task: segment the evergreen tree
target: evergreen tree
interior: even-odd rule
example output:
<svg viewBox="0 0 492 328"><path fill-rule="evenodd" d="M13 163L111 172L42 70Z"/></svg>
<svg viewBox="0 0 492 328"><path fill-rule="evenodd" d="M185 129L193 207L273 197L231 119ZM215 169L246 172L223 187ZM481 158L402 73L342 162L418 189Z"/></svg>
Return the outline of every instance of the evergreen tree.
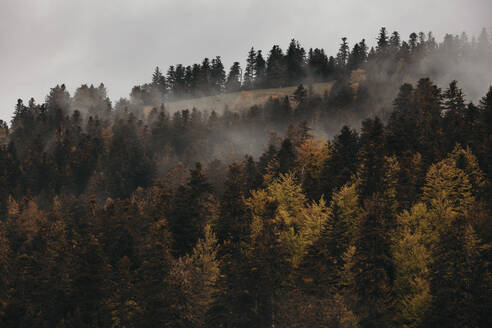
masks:
<svg viewBox="0 0 492 328"><path fill-rule="evenodd" d="M296 155L295 152L293 145L289 138L286 138L282 143L281 147L278 153L277 157L279 165L279 173L284 174L288 173L288 172L294 168Z"/></svg>
<svg viewBox="0 0 492 328"><path fill-rule="evenodd" d="M247 89L251 89L254 87L256 76L256 58L257 56L255 51L253 47L252 46L249 52L248 51L248 56L246 62L246 66L244 76L244 88Z"/></svg>
<svg viewBox="0 0 492 328"><path fill-rule="evenodd" d="M260 88L265 86L267 82L266 78L267 70L267 66L266 62L263 57L262 52L261 50L258 50L256 55L255 62L255 70L254 68L255 74L255 87Z"/></svg>
<svg viewBox="0 0 492 328"><path fill-rule="evenodd" d="M314 293L327 297L341 291L343 286L342 279L345 263L345 254L353 243L356 235L358 217L361 211L358 198L355 184L350 185L346 184L339 190L335 192L330 203L328 214L328 218L322 228L319 239L315 240L311 246L309 246L307 253L300 266L303 281L307 284L306 288Z"/></svg>
<svg viewBox="0 0 492 328"><path fill-rule="evenodd" d="M230 240L237 243L245 240L249 226L248 221L244 200L248 192L248 184L247 177L244 175L242 166L238 164L234 164L229 167L227 180L225 182L225 190L220 205L220 215L216 226L217 236L220 243Z"/></svg>
<svg viewBox="0 0 492 328"><path fill-rule="evenodd" d="M487 307L490 296L490 283L486 277L486 270L481 259L485 255L480 247L481 241L477 236L470 222L471 211L477 204L471 192L472 188L468 175L462 170L457 167L451 157L431 166L427 175L424 189L423 198L432 214L431 221L437 236L433 241L432 254L432 261L430 265L430 291L433 296L430 310L427 314L425 322L428 326L435 325L447 325L453 327L463 326L468 324L479 327L490 319L488 312L480 309Z"/></svg>
<svg viewBox="0 0 492 328"><path fill-rule="evenodd" d="M409 37L409 41L408 43L412 52L416 50L417 48L417 34L413 32L414 33L411 33Z"/></svg>
<svg viewBox="0 0 492 328"><path fill-rule="evenodd" d="M443 126L445 133L449 135L446 137L447 143L447 150L450 150L454 145L454 143L458 142L462 144L465 142L465 137L466 133L464 125L465 112L466 108L465 103L464 96L461 90L457 86L457 81L452 81L448 89L444 92L443 97L444 117Z"/></svg>
<svg viewBox="0 0 492 328"><path fill-rule="evenodd" d="M286 85L286 65L285 60L282 49L278 45L274 45L270 51L267 61L266 73L265 77L269 87L274 87L272 88L281 87ZM257 64L262 63L257 57Z"/></svg>
<svg viewBox="0 0 492 328"><path fill-rule="evenodd" d="M360 182L359 188L360 194L362 200L369 198L376 193L382 193L384 187L383 183L385 159L385 143L384 132L382 123L378 117L374 119L367 119L362 123L361 146L359 153L359 157L360 165L358 175Z"/></svg>
<svg viewBox="0 0 492 328"><path fill-rule="evenodd" d="M340 45L339 52L338 50L336 61L337 59L337 67L340 72L344 72L346 70L347 66L346 67L349 57L349 55L350 51L346 37L341 38L342 42Z"/></svg>
<svg viewBox="0 0 492 328"><path fill-rule="evenodd" d="M288 83L291 85L295 84L301 81L305 76L305 51L300 45L298 41L292 39L288 48L285 56L286 66L288 77Z"/></svg>
<svg viewBox="0 0 492 328"><path fill-rule="evenodd" d="M162 98L166 95L167 89L166 79L165 78L161 72L158 66L157 66L154 71L153 75L152 76L152 84L159 92Z"/></svg>
<svg viewBox="0 0 492 328"><path fill-rule="evenodd" d="M60 127L63 122L70 103L70 95L66 89L65 84L58 85L50 90L50 92L45 101L46 105L48 120L51 127L56 129Z"/></svg>
<svg viewBox="0 0 492 328"><path fill-rule="evenodd" d="M189 253L193 248L197 240L203 236L204 227L212 222L216 215L216 204L212 194L212 187L207 181L202 169L201 164L197 163L194 170L190 171L190 178L187 184L178 188L175 202L175 206L170 217L170 227L174 237L175 243L174 250L176 255L183 255Z"/></svg>
<svg viewBox="0 0 492 328"><path fill-rule="evenodd" d="M391 240L391 232L388 228L387 215L385 212L385 206L380 199L374 198L366 203L364 211L360 218L359 228L355 243L355 248L353 272L354 276L354 291L357 296L356 309L356 313L360 319L359 323L361 327L384 327L391 326L392 315L393 311L392 306L393 301L392 298L393 263L390 250Z"/></svg>
<svg viewBox="0 0 492 328"><path fill-rule="evenodd" d="M204 59L201 64L199 72L197 79L197 83L198 91L199 91L204 95L209 95L212 89L213 85L211 82L212 81L211 77L211 73L212 67L211 69L210 61L208 58L204 58Z"/></svg>
<svg viewBox="0 0 492 328"><path fill-rule="evenodd" d="M308 66L308 70L311 78L315 81L319 81L326 80L333 72L334 67L331 65L323 49L310 49L307 62Z"/></svg>
<svg viewBox="0 0 492 328"><path fill-rule="evenodd" d="M389 39L388 44L390 51L391 54L394 55L399 51L401 44L401 39L399 33L396 31L394 31Z"/></svg>
<svg viewBox="0 0 492 328"><path fill-rule="evenodd" d="M173 65L171 65L168 70L167 73L166 81L169 89L172 93L173 97L175 95L176 87L176 73L175 66Z"/></svg>
<svg viewBox="0 0 492 328"><path fill-rule="evenodd" d="M240 90L241 86L241 68L239 62L234 62L230 69L227 79L227 80L225 88L227 91L232 92Z"/></svg>
<svg viewBox="0 0 492 328"><path fill-rule="evenodd" d="M402 154L406 150L416 150L418 137L416 133L417 126L417 122L415 104L413 96L414 90L412 85L408 84L403 84L400 88L399 92L393 104L393 111L390 116L386 129L387 129L387 133L388 149L390 153Z"/></svg>
<svg viewBox="0 0 492 328"><path fill-rule="evenodd" d="M183 96L185 92L186 88L185 75L185 69L182 64L177 64L175 70L175 79L174 92L174 96L178 98Z"/></svg>
<svg viewBox="0 0 492 328"><path fill-rule="evenodd" d="M429 79L421 79L419 82L415 91L416 105L419 111L419 118L423 123L419 131L420 133L420 143L422 147L426 148L426 151L422 149L422 153L427 154L432 157L431 153L436 155L439 154L439 145L441 141L442 131L440 125L441 120L440 119L442 110L441 105L441 90L431 83Z"/></svg>
<svg viewBox="0 0 492 328"><path fill-rule="evenodd" d="M213 90L217 93L219 93L223 91L225 85L226 79L226 77L223 64L222 63L220 56L217 56L216 58L212 60L211 70L210 77Z"/></svg>
<svg viewBox="0 0 492 328"><path fill-rule="evenodd" d="M387 50L389 46L389 39L387 33L387 31L385 27L381 27L379 34L377 38L377 45L376 50L378 55L383 57L387 54Z"/></svg>
<svg viewBox="0 0 492 328"><path fill-rule="evenodd" d="M339 135L335 137L333 153L325 162L322 167L320 181L321 192L325 197L327 199L331 199L332 192L347 183L355 172L358 165L358 159L357 155L360 146L359 141L359 137L356 131L352 130L347 126L344 126L341 130Z"/></svg>

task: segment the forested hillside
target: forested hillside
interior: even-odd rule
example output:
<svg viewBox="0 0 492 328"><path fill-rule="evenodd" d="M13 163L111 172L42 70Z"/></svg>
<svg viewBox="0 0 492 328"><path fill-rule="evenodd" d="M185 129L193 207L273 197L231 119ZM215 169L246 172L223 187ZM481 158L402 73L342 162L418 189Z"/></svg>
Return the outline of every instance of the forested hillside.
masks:
<svg viewBox="0 0 492 328"><path fill-rule="evenodd" d="M488 327L492 321L492 133L492 41L485 28L478 38L448 35L439 44L430 34L412 33L407 42L381 28L375 47L369 49L364 39L350 47L345 37L336 56L327 56L322 48L306 50L293 39L285 53L275 45L266 56L251 47L244 72L236 61L226 75L220 57L197 64L171 66L165 75L156 67L151 82L132 88L129 98L111 102L104 86L81 85L71 96L64 84L53 87L43 103L18 99L11 123L0 121L0 327ZM176 110L172 103L237 92L261 93L270 88L285 88L256 103L234 108L191 108Z"/></svg>

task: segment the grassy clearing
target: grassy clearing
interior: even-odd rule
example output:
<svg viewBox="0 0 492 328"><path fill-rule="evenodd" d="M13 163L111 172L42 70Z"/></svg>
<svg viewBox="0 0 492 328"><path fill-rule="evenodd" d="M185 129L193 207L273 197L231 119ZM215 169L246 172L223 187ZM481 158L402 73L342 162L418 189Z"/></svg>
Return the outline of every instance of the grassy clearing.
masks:
<svg viewBox="0 0 492 328"><path fill-rule="evenodd" d="M253 106L253 105L265 103L270 97L277 98L286 96L291 96L294 92L297 86L290 86L290 87L253 90L222 94L213 96L189 99L182 100L166 103L166 107L170 112L174 112L180 110L196 108L200 110L213 110L220 112L227 106L232 111L236 111ZM333 82L313 83L313 92L321 95L326 91L330 92Z"/></svg>

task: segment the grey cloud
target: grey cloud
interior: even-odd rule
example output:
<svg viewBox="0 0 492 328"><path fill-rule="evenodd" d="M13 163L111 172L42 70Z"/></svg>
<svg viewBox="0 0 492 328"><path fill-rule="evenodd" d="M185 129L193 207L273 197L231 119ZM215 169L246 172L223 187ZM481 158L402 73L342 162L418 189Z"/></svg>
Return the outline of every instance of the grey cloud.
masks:
<svg viewBox="0 0 492 328"><path fill-rule="evenodd" d="M113 100L127 96L132 86L149 80L153 67L158 65L165 69L169 65L179 63L189 64L200 61L203 57L221 55L227 67L235 60L243 62L250 45L266 51L275 43L285 47L291 38L296 38L306 47L323 47L331 54L336 52L340 37L345 36L354 41L365 38L372 44L380 26L385 26L390 30L399 30L405 39L412 31L433 31L439 40L447 32L456 34L466 31L470 34L477 34L482 27L492 28L492 0L416 0L412 1L366 0L331 1L323 0L300 1L280 0L193 0L189 1L169 0L165 1L149 0L145 1L123 0L108 1L28 0L1 0L0 8L0 119L10 120L16 99L33 97L41 103L51 87L60 83L66 83L72 93L82 83L105 83Z"/></svg>

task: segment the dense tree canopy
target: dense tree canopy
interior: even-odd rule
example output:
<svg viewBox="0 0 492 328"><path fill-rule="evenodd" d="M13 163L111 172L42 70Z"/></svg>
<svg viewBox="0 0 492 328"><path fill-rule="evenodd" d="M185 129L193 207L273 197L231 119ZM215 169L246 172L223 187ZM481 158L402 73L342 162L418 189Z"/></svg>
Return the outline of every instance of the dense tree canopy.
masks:
<svg viewBox="0 0 492 328"><path fill-rule="evenodd" d="M460 80L448 80L443 86L439 68L441 61L476 62L491 60L492 44L485 29L476 41L448 35L441 44L430 35L412 33L407 41L383 28L372 51L363 39L351 48L344 37L337 55L328 57L323 49L305 49L294 39L285 52L275 44L264 58L261 50L250 49L243 73L239 62L234 62L226 76L221 57L205 58L200 64L171 66L165 74L156 66L150 83L132 88L130 98L111 103L104 85L81 85L71 97L64 84L53 87L43 103L17 101L11 123L0 122L0 327L485 327L492 322L492 280L490 263L492 244L492 86L482 96L466 95ZM276 96L274 91L265 101L238 111L193 108L170 112L167 105L174 100L228 92L295 85L293 94ZM336 80L323 95L314 91L313 82Z"/></svg>

